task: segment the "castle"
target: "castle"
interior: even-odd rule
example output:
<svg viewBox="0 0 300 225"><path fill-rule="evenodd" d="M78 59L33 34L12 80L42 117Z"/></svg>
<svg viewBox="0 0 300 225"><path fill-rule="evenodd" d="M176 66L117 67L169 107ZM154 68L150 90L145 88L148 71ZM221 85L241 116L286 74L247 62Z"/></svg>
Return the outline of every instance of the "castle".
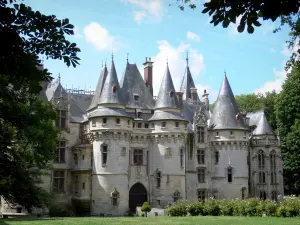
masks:
<svg viewBox="0 0 300 225"><path fill-rule="evenodd" d="M164 207L168 204L183 199L193 199L204 200L212 197L217 199L258 197L262 199L277 200L278 195L283 195L282 157L279 145L279 139L273 131L267 120L263 110L255 113L240 113L229 83L225 73L217 100L210 111L208 94L205 90L203 95L199 96L192 77L187 60L185 72L179 91L175 91L168 62L164 74L153 74L153 62L147 57L144 66L144 80L135 64L131 64L127 61L124 73L119 82L113 58L110 67L102 67L95 92L91 93L70 91L64 88L59 80L45 86L41 96L46 101L51 101L57 110L58 116L54 124L61 130L60 134L56 158L51 176L44 178L43 188L57 192L62 203L70 202L77 212L84 211L91 215L111 214L116 215L123 215L129 211L134 212L137 207L147 200L154 207ZM162 81L157 98L153 96L153 77Z"/></svg>

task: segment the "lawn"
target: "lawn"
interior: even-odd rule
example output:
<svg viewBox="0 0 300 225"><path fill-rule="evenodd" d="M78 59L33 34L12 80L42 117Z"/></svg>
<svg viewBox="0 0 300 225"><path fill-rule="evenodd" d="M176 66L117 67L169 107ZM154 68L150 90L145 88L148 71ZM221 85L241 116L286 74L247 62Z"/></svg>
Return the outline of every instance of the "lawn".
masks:
<svg viewBox="0 0 300 225"><path fill-rule="evenodd" d="M41 225L45 224L66 225L119 225L136 225L134 224L143 225L149 224L164 225L193 225L197 224L210 225L235 225L239 224L246 225L300 225L300 218L288 218L266 217L222 217L224 216L217 217L207 216L205 217L199 216L195 217L149 217L145 218L141 217L130 217L108 218L96 217L74 218L50 218L26 220L27 219L12 219L0 220L0 224L7 225Z"/></svg>

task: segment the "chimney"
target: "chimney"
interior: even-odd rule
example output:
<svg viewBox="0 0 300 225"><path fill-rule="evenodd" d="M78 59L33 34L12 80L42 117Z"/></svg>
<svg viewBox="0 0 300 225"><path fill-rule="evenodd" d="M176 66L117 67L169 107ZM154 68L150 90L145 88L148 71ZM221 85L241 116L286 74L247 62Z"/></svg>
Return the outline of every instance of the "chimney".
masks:
<svg viewBox="0 0 300 225"><path fill-rule="evenodd" d="M209 109L209 100L208 95L209 95L206 90L204 90L204 94L202 96L204 102L207 108L208 111Z"/></svg>
<svg viewBox="0 0 300 225"><path fill-rule="evenodd" d="M152 95L153 97L153 61L152 63L150 56L148 59L146 56L146 60L144 64L143 62L144 68L144 81L147 87L149 88L150 92Z"/></svg>
<svg viewBox="0 0 300 225"><path fill-rule="evenodd" d="M195 103L199 100L198 99L197 88L190 88L191 96L191 98L194 104Z"/></svg>
<svg viewBox="0 0 300 225"><path fill-rule="evenodd" d="M180 92L176 92L177 98L178 98L179 106L182 107L182 98L184 93L179 91Z"/></svg>

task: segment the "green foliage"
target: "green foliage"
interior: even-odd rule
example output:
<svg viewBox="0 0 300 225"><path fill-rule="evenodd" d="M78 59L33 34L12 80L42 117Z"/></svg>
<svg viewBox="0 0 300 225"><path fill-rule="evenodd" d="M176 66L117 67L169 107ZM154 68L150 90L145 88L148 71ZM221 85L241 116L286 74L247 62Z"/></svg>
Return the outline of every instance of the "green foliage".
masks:
<svg viewBox="0 0 300 225"><path fill-rule="evenodd" d="M262 201L257 198L250 198L246 200L232 199L223 199L221 200L209 199L204 202L190 201L185 201L177 202L172 205L168 208L168 216L185 216L188 214L192 216L220 216L218 215L227 216L264 216L262 215L271 216L281 216L283 217L300 216L300 197L290 196L286 196L282 201L281 205L273 201L268 200Z"/></svg>
<svg viewBox="0 0 300 225"><path fill-rule="evenodd" d="M170 216L175 216L179 217L186 216L188 212L187 210L188 204L188 202L181 201L177 201L177 202L170 206L167 210L167 214Z"/></svg>
<svg viewBox="0 0 300 225"><path fill-rule="evenodd" d="M187 212L190 214L188 215L194 216L205 215L204 210L204 206L202 202L197 201L194 201L190 202L187 206Z"/></svg>
<svg viewBox="0 0 300 225"><path fill-rule="evenodd" d="M58 20L54 15L46 16L32 9L24 4L18 4L13 0L0 0L0 50L1 65L0 70L0 152L0 193L7 201L17 203L25 207L29 210L33 207L41 207L48 204L53 196L40 187L41 177L49 170L49 161L54 158L57 140L57 131L53 124L56 115L52 105L41 100L39 96L40 92L52 78L46 69L38 69L41 63L39 56L43 55L52 59L63 59L66 64L75 67L79 59L76 55L80 50L72 43L65 39L65 35L73 35L73 26L69 23L68 19Z"/></svg>
<svg viewBox="0 0 300 225"><path fill-rule="evenodd" d="M286 80L282 87L282 91L278 98L276 110L279 133L281 140L281 145L283 154L284 166L285 189L288 194L300 194L300 153L299 155L300 144L299 138L300 132L300 65L296 65L288 75Z"/></svg>
<svg viewBox="0 0 300 225"><path fill-rule="evenodd" d="M151 211L152 209L151 205L147 202L144 202L141 208L141 211L145 213L147 217L147 213Z"/></svg>
<svg viewBox="0 0 300 225"><path fill-rule="evenodd" d="M73 216L72 208L73 207L69 204L58 202L54 203L49 206L49 216L52 217L68 217Z"/></svg>

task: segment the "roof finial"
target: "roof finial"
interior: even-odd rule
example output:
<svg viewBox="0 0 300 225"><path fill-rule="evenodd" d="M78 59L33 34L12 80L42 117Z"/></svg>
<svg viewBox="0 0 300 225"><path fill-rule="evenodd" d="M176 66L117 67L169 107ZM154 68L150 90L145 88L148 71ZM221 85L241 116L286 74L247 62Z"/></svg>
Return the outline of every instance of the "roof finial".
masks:
<svg viewBox="0 0 300 225"><path fill-rule="evenodd" d="M224 74L226 77L226 69L224 69Z"/></svg>
<svg viewBox="0 0 300 225"><path fill-rule="evenodd" d="M105 58L105 66L106 68L106 64L107 58Z"/></svg>
<svg viewBox="0 0 300 225"><path fill-rule="evenodd" d="M188 51L187 49L186 56L186 64L188 68L188 62L189 60L188 55Z"/></svg>
<svg viewBox="0 0 300 225"><path fill-rule="evenodd" d="M112 51L112 53L111 57L113 62L114 59L114 55Z"/></svg>
<svg viewBox="0 0 300 225"><path fill-rule="evenodd" d="M58 79L59 83L61 83L61 77L59 72Z"/></svg>
<svg viewBox="0 0 300 225"><path fill-rule="evenodd" d="M126 58L128 64L129 60L128 59L129 53L127 53L127 60Z"/></svg>
<svg viewBox="0 0 300 225"><path fill-rule="evenodd" d="M166 58L166 63L168 66L168 55Z"/></svg>

